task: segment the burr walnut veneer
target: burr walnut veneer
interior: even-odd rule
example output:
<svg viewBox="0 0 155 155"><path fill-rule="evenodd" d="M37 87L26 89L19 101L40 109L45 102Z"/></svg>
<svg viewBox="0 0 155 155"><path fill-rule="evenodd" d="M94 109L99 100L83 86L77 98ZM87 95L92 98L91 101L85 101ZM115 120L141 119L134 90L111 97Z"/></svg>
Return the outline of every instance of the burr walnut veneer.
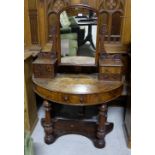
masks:
<svg viewBox="0 0 155 155"><path fill-rule="evenodd" d="M101 104L109 101L116 98L116 97L120 96L120 95L122 91L122 83L119 81L115 82L111 81L107 81L99 80L96 74L87 75L83 74L59 74L54 78L52 79L48 78L50 79L44 78L46 79L37 78L33 79L35 92L47 100L63 104L78 106L88 105L92 105Z"/></svg>

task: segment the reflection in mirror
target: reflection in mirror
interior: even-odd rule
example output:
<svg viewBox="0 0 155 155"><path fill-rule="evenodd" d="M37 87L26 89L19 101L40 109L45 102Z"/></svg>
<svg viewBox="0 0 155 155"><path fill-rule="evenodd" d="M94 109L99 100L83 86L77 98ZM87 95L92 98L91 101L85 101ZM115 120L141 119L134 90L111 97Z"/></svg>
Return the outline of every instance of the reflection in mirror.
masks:
<svg viewBox="0 0 155 155"><path fill-rule="evenodd" d="M75 65L79 64L80 65L91 65L95 64L96 48L96 44L97 24L97 17L95 12L82 8L71 8L64 11L60 14L60 21L61 49L61 63L63 63Z"/></svg>

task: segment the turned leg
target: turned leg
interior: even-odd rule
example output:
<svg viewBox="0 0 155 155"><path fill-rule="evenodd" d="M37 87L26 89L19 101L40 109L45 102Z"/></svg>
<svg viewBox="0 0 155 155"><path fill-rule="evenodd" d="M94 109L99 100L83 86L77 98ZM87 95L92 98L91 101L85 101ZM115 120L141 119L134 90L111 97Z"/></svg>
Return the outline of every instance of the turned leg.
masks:
<svg viewBox="0 0 155 155"><path fill-rule="evenodd" d="M95 142L95 146L98 148L104 148L105 146L105 138L106 134L107 134L112 131L113 127L113 123L111 123L107 122L107 106L108 105L104 104L100 107L99 112L99 117L98 121L97 134L96 136L97 138Z"/></svg>
<svg viewBox="0 0 155 155"><path fill-rule="evenodd" d="M53 127L51 115L52 106L51 105L48 101L44 101L43 103L45 110L45 118L41 120L41 122L44 128L45 134L45 138L44 139L46 144L50 144L54 142L53 131Z"/></svg>
<svg viewBox="0 0 155 155"><path fill-rule="evenodd" d="M107 121L107 106L108 105L104 104L100 107L99 112L98 124L99 122L97 130L97 136L96 147L101 148L103 148L105 146L105 142L104 138L106 134L106 125L105 125Z"/></svg>

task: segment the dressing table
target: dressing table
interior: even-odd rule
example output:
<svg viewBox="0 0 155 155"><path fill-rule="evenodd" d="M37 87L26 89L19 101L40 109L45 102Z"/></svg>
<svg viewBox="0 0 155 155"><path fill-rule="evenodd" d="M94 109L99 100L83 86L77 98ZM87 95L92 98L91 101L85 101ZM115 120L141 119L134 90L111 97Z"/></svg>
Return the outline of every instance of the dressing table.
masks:
<svg viewBox="0 0 155 155"><path fill-rule="evenodd" d="M45 143L50 144L52 143L59 137L66 134L80 134L85 136L91 139L94 144L97 148L101 148L105 147L105 142L104 138L113 128L113 123L107 122L107 106L108 102L115 99L121 95L123 87L122 76L122 64L121 59L119 55L111 54L107 54L104 48L104 36L106 32L106 26L99 21L104 10L97 10L87 5L78 4L74 5L71 4L67 1L61 8L56 10L54 6L52 11L47 15L55 16L55 24L50 28L51 36L52 47L50 52L42 51L39 55L37 59L33 63L33 76L34 92L40 96L44 99L45 115L41 122L45 132ZM61 46L60 27L60 15L63 11L70 12L67 11L75 8L80 14L82 10L85 9L84 15L88 15L89 11L93 11L97 15L96 38L96 48L94 57L87 55L88 56L76 55L72 55L66 54L66 56L61 56L61 50L63 47ZM66 105L75 106L91 106L98 105L99 107L98 120L94 121L68 119L68 118L63 119L57 118L52 118L52 103L62 104ZM90 45L87 43L85 43L85 47L89 52ZM72 13L68 15L73 16ZM78 46L77 50L81 48Z"/></svg>

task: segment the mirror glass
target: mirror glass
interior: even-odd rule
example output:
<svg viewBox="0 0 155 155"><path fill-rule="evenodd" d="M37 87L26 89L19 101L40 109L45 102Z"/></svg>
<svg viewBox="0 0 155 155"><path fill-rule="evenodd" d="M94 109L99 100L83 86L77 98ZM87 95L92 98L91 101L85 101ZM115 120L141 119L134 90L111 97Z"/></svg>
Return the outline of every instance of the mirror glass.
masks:
<svg viewBox="0 0 155 155"><path fill-rule="evenodd" d="M61 48L61 62L62 64L81 65L94 65L95 63L96 49L96 45L97 25L97 17L95 12L94 11L83 8L69 8L71 9L64 10L60 15L60 38L61 44L60 42Z"/></svg>

